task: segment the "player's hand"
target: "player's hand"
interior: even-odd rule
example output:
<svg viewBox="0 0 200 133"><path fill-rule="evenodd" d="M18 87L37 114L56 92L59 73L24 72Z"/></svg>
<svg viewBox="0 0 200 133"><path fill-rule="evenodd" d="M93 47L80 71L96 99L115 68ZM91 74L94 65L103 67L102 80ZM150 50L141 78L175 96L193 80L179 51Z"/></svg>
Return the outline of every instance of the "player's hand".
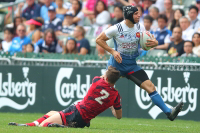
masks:
<svg viewBox="0 0 200 133"><path fill-rule="evenodd" d="M146 46L149 47L156 47L158 45L158 41L155 39L154 34L152 39L147 39L147 41Z"/></svg>
<svg viewBox="0 0 200 133"><path fill-rule="evenodd" d="M116 51L112 51L114 52L112 54L114 58L118 63L122 63L122 59L120 53Z"/></svg>

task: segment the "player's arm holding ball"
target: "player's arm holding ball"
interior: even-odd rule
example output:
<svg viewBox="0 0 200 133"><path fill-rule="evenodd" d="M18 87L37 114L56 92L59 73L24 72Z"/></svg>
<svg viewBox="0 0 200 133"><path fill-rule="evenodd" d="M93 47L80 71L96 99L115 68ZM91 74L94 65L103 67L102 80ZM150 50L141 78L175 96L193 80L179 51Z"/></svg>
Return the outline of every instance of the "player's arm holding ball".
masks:
<svg viewBox="0 0 200 133"><path fill-rule="evenodd" d="M106 31L101 33L96 39L96 43L111 54L112 54L115 59L118 63L121 63L122 61L122 57L121 59L120 53L111 48L107 45L106 41L110 39L116 34L117 30L114 26L110 26L112 27L109 27Z"/></svg>
<svg viewBox="0 0 200 133"><path fill-rule="evenodd" d="M147 39L147 40L146 46L149 47L153 47L151 48L158 46L158 42L154 36L155 35L152 35L152 39Z"/></svg>

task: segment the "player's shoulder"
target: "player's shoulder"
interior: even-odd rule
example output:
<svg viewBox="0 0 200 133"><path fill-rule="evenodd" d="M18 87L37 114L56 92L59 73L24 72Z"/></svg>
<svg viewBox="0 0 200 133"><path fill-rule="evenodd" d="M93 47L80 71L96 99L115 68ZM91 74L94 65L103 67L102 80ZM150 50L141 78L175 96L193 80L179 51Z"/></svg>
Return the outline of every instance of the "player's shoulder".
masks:
<svg viewBox="0 0 200 133"><path fill-rule="evenodd" d="M146 30L143 24L141 23L136 23L137 29L141 31L142 32Z"/></svg>
<svg viewBox="0 0 200 133"><path fill-rule="evenodd" d="M101 79L101 77L97 76L95 76L92 81L92 83L95 83Z"/></svg>

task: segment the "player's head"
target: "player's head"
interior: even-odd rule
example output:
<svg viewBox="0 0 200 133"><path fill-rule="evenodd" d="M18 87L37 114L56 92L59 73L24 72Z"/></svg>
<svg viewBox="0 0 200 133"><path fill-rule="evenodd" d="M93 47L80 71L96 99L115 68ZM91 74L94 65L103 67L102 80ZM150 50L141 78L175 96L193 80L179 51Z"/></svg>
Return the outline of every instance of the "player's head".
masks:
<svg viewBox="0 0 200 133"><path fill-rule="evenodd" d="M137 7L133 6L124 6L123 8L124 18L129 20L134 24L139 22L140 16L139 12Z"/></svg>
<svg viewBox="0 0 200 133"><path fill-rule="evenodd" d="M115 83L120 77L120 72L118 70L117 71L115 67L109 66L107 70L105 76L106 74L106 80L111 84L115 84Z"/></svg>

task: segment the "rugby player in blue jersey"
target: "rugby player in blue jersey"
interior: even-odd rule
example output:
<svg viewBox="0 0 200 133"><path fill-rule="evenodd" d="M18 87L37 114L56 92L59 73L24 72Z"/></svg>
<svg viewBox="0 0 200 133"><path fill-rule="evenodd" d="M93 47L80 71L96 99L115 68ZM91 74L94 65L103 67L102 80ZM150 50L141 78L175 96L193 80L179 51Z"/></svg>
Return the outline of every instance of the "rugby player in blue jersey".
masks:
<svg viewBox="0 0 200 133"><path fill-rule="evenodd" d="M167 107L163 100L156 90L155 86L154 85L149 79L145 71L138 66L136 62L136 59L139 55L138 49L140 36L141 32L145 31L145 29L143 25L139 24L140 16L137 7L133 6L124 6L123 11L124 15L124 19L122 22L118 23L115 25L110 27L99 35L96 40L96 43L99 45L111 54L111 56L108 62L108 66L112 66L118 68L116 69L120 71L121 76L123 76L132 81L136 84L141 88L145 90L149 95L153 103L159 107L167 116L171 121L173 121L181 110L183 105L183 102L181 102L176 106L172 108L171 109ZM146 46L150 47L154 47L158 45L158 41L154 38L146 42ZM115 49L110 48L107 44L106 41L110 39L113 39L114 43Z"/></svg>

